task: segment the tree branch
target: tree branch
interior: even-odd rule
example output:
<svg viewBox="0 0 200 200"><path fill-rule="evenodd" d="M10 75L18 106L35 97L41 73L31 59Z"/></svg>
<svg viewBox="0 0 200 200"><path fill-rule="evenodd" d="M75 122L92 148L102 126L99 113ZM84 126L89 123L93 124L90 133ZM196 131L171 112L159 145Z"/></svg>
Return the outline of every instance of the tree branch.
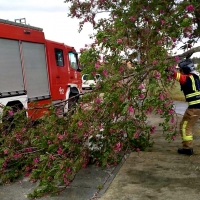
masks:
<svg viewBox="0 0 200 200"><path fill-rule="evenodd" d="M192 53L200 52L200 46L196 47L195 47L181 54L177 55L178 57L182 59L187 57L188 56L194 54ZM174 55L173 58L175 57Z"/></svg>

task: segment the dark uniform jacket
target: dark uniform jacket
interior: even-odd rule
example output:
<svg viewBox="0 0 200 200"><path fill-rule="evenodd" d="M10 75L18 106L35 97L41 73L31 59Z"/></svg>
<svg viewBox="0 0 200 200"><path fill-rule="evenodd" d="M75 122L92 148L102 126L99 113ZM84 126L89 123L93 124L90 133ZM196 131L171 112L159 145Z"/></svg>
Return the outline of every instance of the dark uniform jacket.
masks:
<svg viewBox="0 0 200 200"><path fill-rule="evenodd" d="M181 88L181 89L183 92L187 102L188 102L189 108L200 108L200 79L198 75L194 74L187 74L189 75L182 74L179 72L175 72L174 74L174 78L178 81L180 82Z"/></svg>

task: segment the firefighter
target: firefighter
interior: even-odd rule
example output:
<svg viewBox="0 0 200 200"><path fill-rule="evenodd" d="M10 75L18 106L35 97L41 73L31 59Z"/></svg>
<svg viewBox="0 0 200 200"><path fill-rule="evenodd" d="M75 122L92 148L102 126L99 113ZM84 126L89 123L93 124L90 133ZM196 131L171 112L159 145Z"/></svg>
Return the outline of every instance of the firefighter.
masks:
<svg viewBox="0 0 200 200"><path fill-rule="evenodd" d="M185 98L188 103L188 107L186 110L180 123L180 132L182 139L182 148L178 148L178 153L181 154L192 155L193 153L193 136L192 129L194 125L200 117L200 81L199 74L195 69L193 62L190 59L186 58L186 59L182 61L178 64L179 68L180 71L175 71L173 75L176 80L180 82L181 90L184 94Z"/></svg>

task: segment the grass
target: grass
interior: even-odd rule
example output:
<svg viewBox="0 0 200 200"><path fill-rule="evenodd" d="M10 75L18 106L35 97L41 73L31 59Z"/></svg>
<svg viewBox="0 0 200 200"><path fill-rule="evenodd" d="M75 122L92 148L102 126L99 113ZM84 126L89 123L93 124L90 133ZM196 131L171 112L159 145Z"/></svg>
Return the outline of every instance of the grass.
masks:
<svg viewBox="0 0 200 200"><path fill-rule="evenodd" d="M180 101L185 101L185 98L183 93L180 88L180 84L177 82L176 82L173 87L169 88L168 87L169 93L170 95L173 100Z"/></svg>

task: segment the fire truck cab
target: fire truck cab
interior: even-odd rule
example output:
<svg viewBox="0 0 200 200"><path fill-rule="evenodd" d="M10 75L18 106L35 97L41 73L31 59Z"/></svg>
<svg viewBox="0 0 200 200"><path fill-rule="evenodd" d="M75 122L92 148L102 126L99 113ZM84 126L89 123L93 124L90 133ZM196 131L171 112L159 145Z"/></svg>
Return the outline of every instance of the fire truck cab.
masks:
<svg viewBox="0 0 200 200"><path fill-rule="evenodd" d="M74 48L54 41L46 40L43 29L24 24L13 22L6 20L0 19L0 104L4 106L9 106L14 107L16 106L21 109L23 108L27 109L27 116L34 119L42 116L45 109L34 109L34 105L41 107L52 104L58 105L62 105L62 114L66 113L78 98L78 97L81 92L82 83L78 60L78 56ZM69 98L74 96L76 98ZM1 107L1 113L3 108Z"/></svg>

